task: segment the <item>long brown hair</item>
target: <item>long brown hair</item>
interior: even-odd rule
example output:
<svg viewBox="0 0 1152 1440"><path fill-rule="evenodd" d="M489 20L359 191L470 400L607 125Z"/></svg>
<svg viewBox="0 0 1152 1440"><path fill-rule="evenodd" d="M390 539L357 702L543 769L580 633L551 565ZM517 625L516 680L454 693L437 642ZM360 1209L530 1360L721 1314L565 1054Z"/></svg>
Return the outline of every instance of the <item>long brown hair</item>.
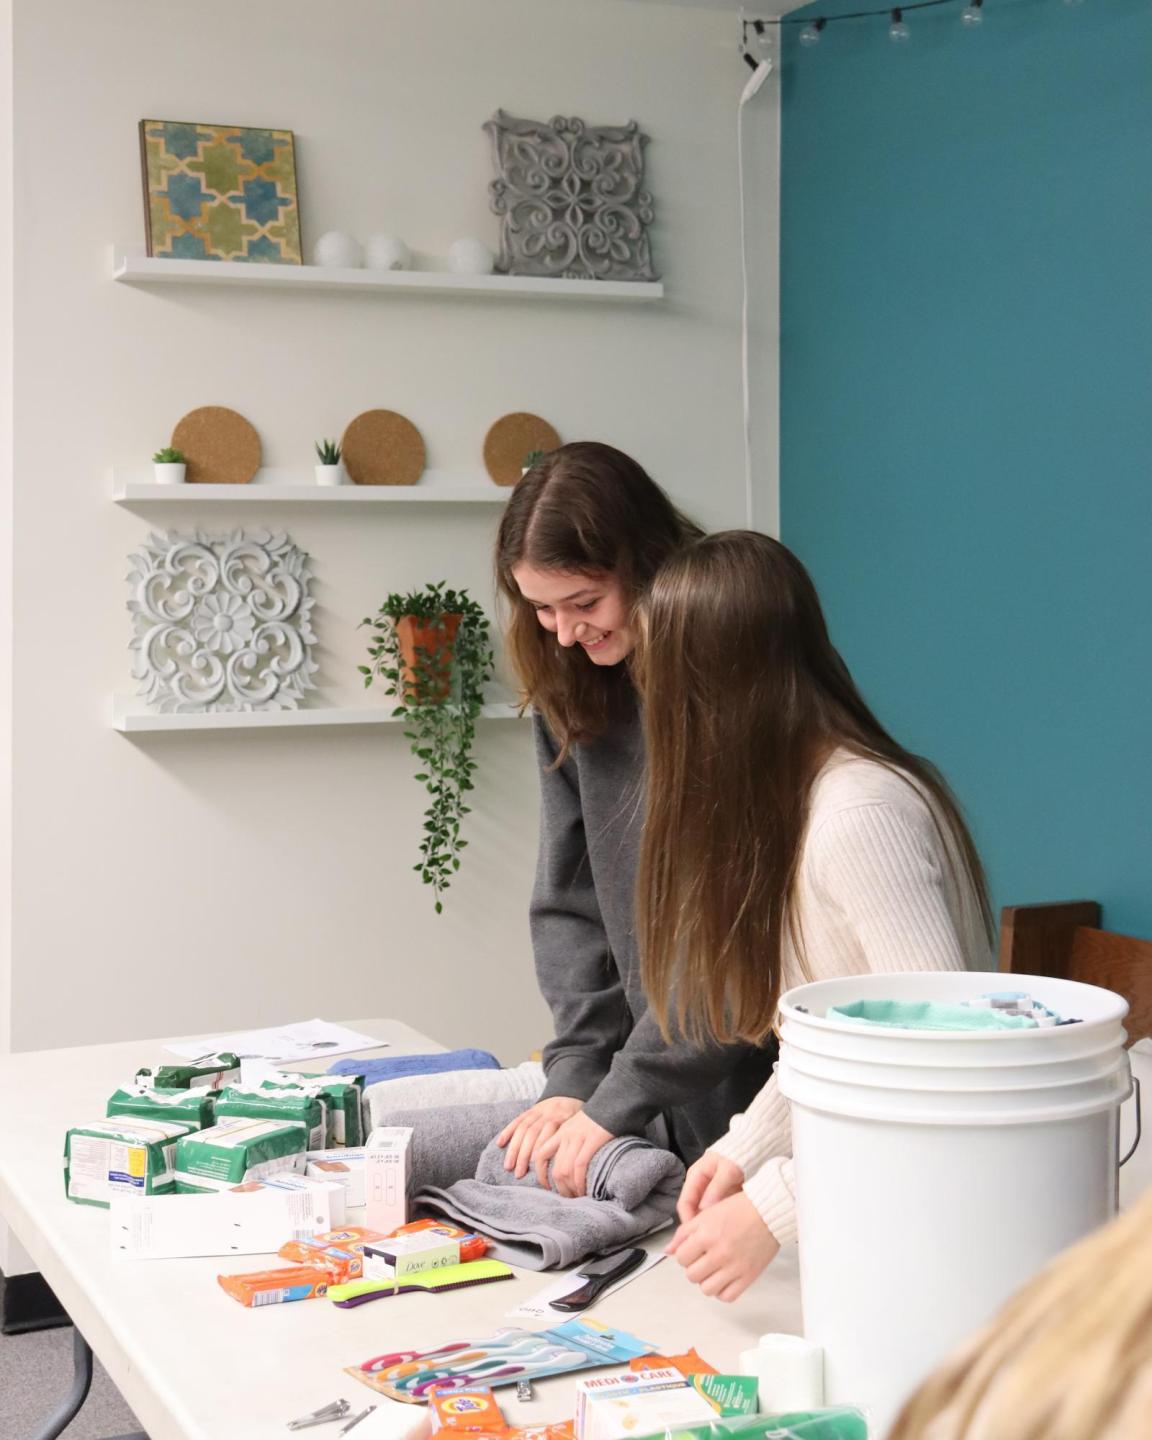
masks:
<svg viewBox="0 0 1152 1440"><path fill-rule="evenodd" d="M531 606L523 599L511 571L523 561L539 569L616 578L634 602L668 554L703 532L681 512L635 460L607 444L579 441L562 446L535 464L515 487L503 515L496 547L497 583L510 608L506 647L522 688L522 701L541 712L564 757L572 743L590 740L603 733L625 706L631 683L625 666L598 667L574 649L564 649L540 624Z"/></svg>
<svg viewBox="0 0 1152 1440"><path fill-rule="evenodd" d="M931 763L904 750L873 716L830 640L816 590L803 565L785 546L762 534L733 530L700 539L669 559L651 583L639 607L640 633L635 669L644 709L647 764L647 812L638 874L637 917L644 983L650 1004L668 1034L673 1017L689 1037L760 1042L771 1032L779 996L786 938L804 956L794 896L813 782L832 750L838 746L886 765L924 794L939 828L950 834L963 874L955 878L974 887L990 931L991 921L981 864L956 802Z"/></svg>
<svg viewBox="0 0 1152 1440"><path fill-rule="evenodd" d="M1152 1426L1152 1195L1144 1194L1128 1212L1060 1255L927 1379L905 1406L887 1440L1103 1440L1146 1440Z"/></svg>

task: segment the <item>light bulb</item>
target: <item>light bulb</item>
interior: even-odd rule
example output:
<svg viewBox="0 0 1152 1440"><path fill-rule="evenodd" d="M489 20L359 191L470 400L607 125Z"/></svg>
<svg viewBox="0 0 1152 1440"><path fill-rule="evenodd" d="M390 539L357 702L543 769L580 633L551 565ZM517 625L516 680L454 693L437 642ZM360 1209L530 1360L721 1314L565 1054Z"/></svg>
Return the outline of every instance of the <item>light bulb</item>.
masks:
<svg viewBox="0 0 1152 1440"><path fill-rule="evenodd" d="M818 44L821 38L821 33L826 24L826 19L819 18L804 26L799 35L799 41L802 45L810 47Z"/></svg>
<svg viewBox="0 0 1152 1440"><path fill-rule="evenodd" d="M907 24L903 21L901 8L896 8L891 11L892 22L889 29L889 35L891 42L899 44L907 43L911 37L911 32Z"/></svg>
<svg viewBox="0 0 1152 1440"><path fill-rule="evenodd" d="M961 15L961 22L968 27L977 27L983 23L983 0L969 0Z"/></svg>
<svg viewBox="0 0 1152 1440"><path fill-rule="evenodd" d="M774 40L772 27L762 20L750 22L754 33L753 48L760 58L767 58L773 55Z"/></svg>

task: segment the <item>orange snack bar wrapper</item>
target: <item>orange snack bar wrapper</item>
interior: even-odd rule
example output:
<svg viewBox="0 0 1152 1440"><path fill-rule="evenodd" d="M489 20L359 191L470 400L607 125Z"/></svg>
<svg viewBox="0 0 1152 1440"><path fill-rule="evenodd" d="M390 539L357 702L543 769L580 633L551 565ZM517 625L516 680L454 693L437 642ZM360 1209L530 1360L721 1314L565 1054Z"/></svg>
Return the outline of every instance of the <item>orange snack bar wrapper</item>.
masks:
<svg viewBox="0 0 1152 1440"><path fill-rule="evenodd" d="M289 1241L278 1250L279 1257L302 1266L319 1266L331 1275L330 1284L340 1284L363 1277L363 1247L386 1238L383 1233L362 1227L347 1227L319 1234L310 1239Z"/></svg>
<svg viewBox="0 0 1152 1440"><path fill-rule="evenodd" d="M304 1265L236 1275L218 1275L218 1283L225 1292L246 1307L254 1308L312 1298L321 1298L326 1294L330 1284L339 1283L331 1273L316 1265Z"/></svg>

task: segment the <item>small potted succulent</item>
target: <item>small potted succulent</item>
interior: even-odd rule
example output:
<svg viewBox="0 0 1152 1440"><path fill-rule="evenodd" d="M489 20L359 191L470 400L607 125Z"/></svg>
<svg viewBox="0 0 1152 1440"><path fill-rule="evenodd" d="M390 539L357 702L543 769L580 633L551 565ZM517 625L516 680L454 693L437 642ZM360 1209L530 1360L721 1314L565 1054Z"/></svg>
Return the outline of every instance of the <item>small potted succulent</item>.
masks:
<svg viewBox="0 0 1152 1440"><path fill-rule="evenodd" d="M186 458L183 452L172 447L163 447L153 455L154 475L156 483L166 485L184 484L186 475Z"/></svg>
<svg viewBox="0 0 1152 1440"><path fill-rule="evenodd" d="M341 445L334 440L325 439L315 442L315 449L320 462L315 465L315 477L317 485L330 487L342 485L344 481L344 471L341 462Z"/></svg>
<svg viewBox="0 0 1152 1440"><path fill-rule="evenodd" d="M433 889L436 913L443 912L442 896L460 865L460 852L468 843L459 835L463 817L470 813L463 797L473 789L475 725L483 705L485 686L494 668L488 618L466 590L454 591L439 582L405 595L389 594L374 618L366 617L361 624L374 632L368 648L371 664L358 666L367 687L379 678L389 683L399 703L393 713L406 722L405 735L420 766L415 777L431 798L426 810L418 864L413 867Z"/></svg>
<svg viewBox="0 0 1152 1440"><path fill-rule="evenodd" d="M522 466L521 475L525 474L544 457L545 452L539 449L534 449L525 456Z"/></svg>

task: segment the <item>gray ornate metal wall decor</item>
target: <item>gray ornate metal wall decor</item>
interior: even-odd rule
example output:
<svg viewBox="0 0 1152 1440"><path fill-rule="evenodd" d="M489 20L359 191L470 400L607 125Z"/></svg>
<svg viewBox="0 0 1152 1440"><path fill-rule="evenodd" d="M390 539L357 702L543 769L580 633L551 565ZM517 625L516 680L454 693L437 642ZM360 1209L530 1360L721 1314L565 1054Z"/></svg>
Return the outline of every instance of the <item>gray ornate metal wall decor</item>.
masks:
<svg viewBox="0 0 1152 1440"><path fill-rule="evenodd" d="M140 682L139 694L162 713L296 709L302 696L315 687L311 645L316 641L309 616L315 601L308 595L309 557L282 532L236 530L223 538L174 532L150 535L144 548L130 557L128 608L133 618L133 677Z"/></svg>
<svg viewBox="0 0 1152 1440"><path fill-rule="evenodd" d="M617 280L650 281L659 278L653 267L647 228L653 220L653 197L643 188L645 136L634 121L623 127L590 127L581 119L556 116L549 123L514 118L499 109L484 127L493 139L497 177L490 185L491 208L503 218L498 269L510 274Z"/></svg>

